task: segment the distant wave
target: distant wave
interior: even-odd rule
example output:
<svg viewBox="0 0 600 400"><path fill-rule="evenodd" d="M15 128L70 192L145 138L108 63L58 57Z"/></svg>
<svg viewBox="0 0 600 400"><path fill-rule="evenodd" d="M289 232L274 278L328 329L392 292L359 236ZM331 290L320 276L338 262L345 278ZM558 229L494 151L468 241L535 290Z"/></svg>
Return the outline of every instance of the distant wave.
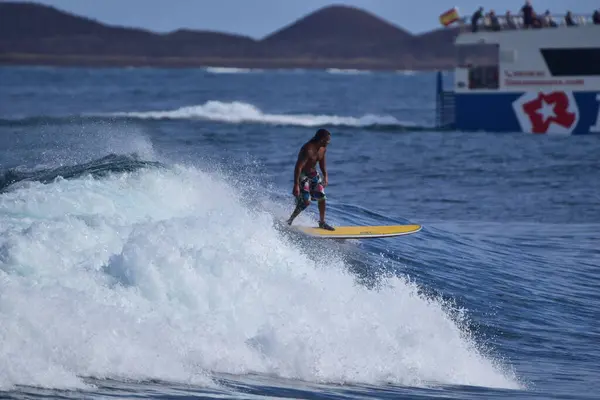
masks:
<svg viewBox="0 0 600 400"><path fill-rule="evenodd" d="M115 113L111 116L145 119L202 119L232 123L261 123L277 125L318 126L326 125L343 126L354 126L359 127L379 125L394 126L404 125L394 117L369 114L359 117L328 115L300 114L273 114L265 113L252 104L241 102L231 102L209 101L202 105L183 107L175 110L161 111L130 112Z"/></svg>
<svg viewBox="0 0 600 400"><path fill-rule="evenodd" d="M242 102L224 102L212 100L203 104L183 107L171 110L137 111L121 112L58 117L42 116L29 117L21 119L0 119L0 126L33 126L41 124L70 124L81 120L102 122L108 120L120 119L137 120L203 120L235 124L249 123L288 126L314 127L319 126L337 126L383 130L416 130L431 129L431 127L420 126L414 123L401 121L394 117L389 115L366 114L358 117L320 114L273 114L264 112L253 104Z"/></svg>
<svg viewBox="0 0 600 400"><path fill-rule="evenodd" d="M211 74L257 74L261 73L278 74L294 74L317 73L323 73L323 70L309 70L302 68L271 68L267 69L257 68L248 68L226 67L204 67L203 70Z"/></svg>
<svg viewBox="0 0 600 400"><path fill-rule="evenodd" d="M397 70L396 73L400 75L409 76L413 76L417 74L418 72L419 71L409 70Z"/></svg>
<svg viewBox="0 0 600 400"><path fill-rule="evenodd" d="M339 74L352 75L365 74L369 74L372 72L368 70L347 69L330 68L325 71L331 74Z"/></svg>
<svg viewBox="0 0 600 400"><path fill-rule="evenodd" d="M264 70L258 69L243 68L221 67L206 67L205 70L206 71L210 73L221 74L244 73L261 72Z"/></svg>

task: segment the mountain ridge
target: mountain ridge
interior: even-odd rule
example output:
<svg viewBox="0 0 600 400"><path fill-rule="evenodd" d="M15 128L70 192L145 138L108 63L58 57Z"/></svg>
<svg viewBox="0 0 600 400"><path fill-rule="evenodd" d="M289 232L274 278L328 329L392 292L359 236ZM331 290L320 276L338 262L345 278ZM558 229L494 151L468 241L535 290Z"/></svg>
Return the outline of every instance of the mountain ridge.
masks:
<svg viewBox="0 0 600 400"><path fill-rule="evenodd" d="M164 34L138 28L108 25L90 18L69 13L54 7L30 2L0 2L0 64L108 66L150 66L173 67L212 66L254 68L343 68L366 69L445 69L453 67L453 41L458 32L456 28L444 28L415 35L370 12L354 7L342 5L331 5L311 12L257 40L245 35L206 30L178 29Z"/></svg>

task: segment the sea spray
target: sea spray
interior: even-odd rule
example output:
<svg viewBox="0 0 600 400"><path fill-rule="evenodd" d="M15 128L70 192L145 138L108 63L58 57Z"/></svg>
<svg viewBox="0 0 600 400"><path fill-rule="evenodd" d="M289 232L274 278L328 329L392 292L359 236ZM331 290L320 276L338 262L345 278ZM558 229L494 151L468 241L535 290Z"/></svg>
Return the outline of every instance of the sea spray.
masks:
<svg viewBox="0 0 600 400"><path fill-rule="evenodd" d="M146 168L131 172L112 173L99 179L83 176L44 184L36 182L0 195L0 333L0 387L5 388L20 384L61 387L79 386L85 376L131 379L160 379L208 385L210 372L275 374L282 377L315 381L378 383L382 381L408 385L439 383L513 388L519 386L514 377L495 366L495 361L485 357L445 310L442 302L420 296L416 284L394 276L375 290L359 284L342 255L295 241L293 237L274 227L273 216L263 209L247 208L240 193L218 174L210 174L192 167Z"/></svg>

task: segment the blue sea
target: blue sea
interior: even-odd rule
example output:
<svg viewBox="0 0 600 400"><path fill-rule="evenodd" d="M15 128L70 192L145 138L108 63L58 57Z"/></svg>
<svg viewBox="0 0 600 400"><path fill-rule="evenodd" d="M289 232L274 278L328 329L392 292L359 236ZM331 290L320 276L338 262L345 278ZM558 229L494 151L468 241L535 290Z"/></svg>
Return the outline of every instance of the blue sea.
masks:
<svg viewBox="0 0 600 400"><path fill-rule="evenodd" d="M213 398L394 399L398 398L591 399L600 397L600 138L596 136L556 136L435 130L435 73L420 72L368 72L333 70L255 70L216 68L193 69L4 67L0 69L0 396L12 398L104 399L109 398ZM422 224L423 230L412 235L381 239L336 241L309 238L282 224L294 207L292 192L293 170L299 148L322 126L333 133L328 152L327 222L334 225ZM315 225L319 215L314 203L295 221L295 225Z"/></svg>

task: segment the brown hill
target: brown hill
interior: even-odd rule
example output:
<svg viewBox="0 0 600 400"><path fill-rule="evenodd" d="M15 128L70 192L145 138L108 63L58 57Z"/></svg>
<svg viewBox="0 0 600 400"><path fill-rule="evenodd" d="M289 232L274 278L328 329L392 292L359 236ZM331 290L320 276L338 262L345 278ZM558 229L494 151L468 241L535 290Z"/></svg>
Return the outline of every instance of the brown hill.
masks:
<svg viewBox="0 0 600 400"><path fill-rule="evenodd" d="M266 47L274 54L286 56L306 56L338 58L397 58L411 53L413 36L409 33L370 13L352 7L342 6L331 6L316 11L280 30L273 33L262 40L261 44Z"/></svg>
<svg viewBox="0 0 600 400"><path fill-rule="evenodd" d="M74 65L138 65L187 66L210 65L244 67L354 68L393 69L446 68L452 64L455 30L438 30L423 35L415 36L368 12L348 6L333 6L322 8L259 40L245 36L208 31L180 30L166 34L159 34L146 30L106 25L91 19L66 13L53 7L31 3L0 2L0 63Z"/></svg>
<svg viewBox="0 0 600 400"><path fill-rule="evenodd" d="M61 11L53 7L31 3L3 2L0 6L0 53L16 53L54 55L134 56L143 57L170 57L233 56L247 53L257 42L249 37L217 32L180 30L167 34L159 34L145 30L106 25L91 19L72 15Z"/></svg>

